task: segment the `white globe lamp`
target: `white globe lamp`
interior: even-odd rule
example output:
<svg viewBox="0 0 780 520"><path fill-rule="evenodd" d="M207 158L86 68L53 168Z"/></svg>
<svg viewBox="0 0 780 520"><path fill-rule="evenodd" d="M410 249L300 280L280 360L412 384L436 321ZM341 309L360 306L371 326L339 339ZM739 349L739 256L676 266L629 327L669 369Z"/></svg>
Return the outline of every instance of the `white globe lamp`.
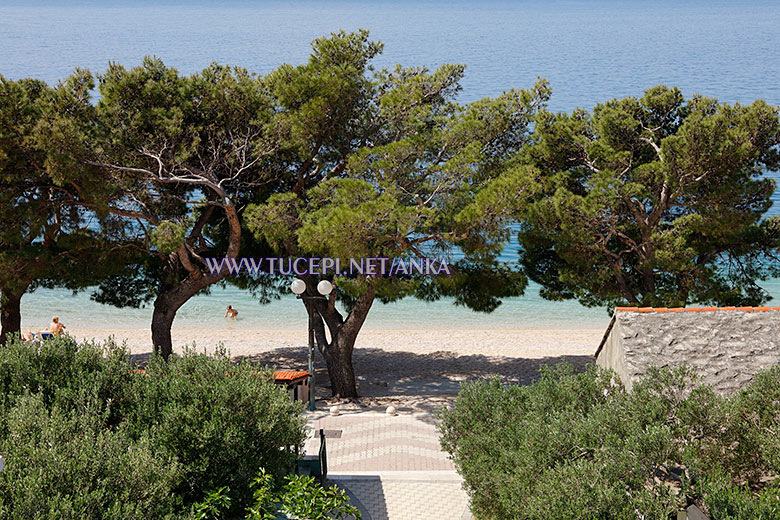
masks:
<svg viewBox="0 0 780 520"><path fill-rule="evenodd" d="M327 280L323 280L318 283L317 288L318 292L322 295L325 296L329 295L332 291L334 287L332 283Z"/></svg>
<svg viewBox="0 0 780 520"><path fill-rule="evenodd" d="M306 289L306 285L304 281L300 279L295 279L291 284L290 288L294 294L299 295L303 294Z"/></svg>

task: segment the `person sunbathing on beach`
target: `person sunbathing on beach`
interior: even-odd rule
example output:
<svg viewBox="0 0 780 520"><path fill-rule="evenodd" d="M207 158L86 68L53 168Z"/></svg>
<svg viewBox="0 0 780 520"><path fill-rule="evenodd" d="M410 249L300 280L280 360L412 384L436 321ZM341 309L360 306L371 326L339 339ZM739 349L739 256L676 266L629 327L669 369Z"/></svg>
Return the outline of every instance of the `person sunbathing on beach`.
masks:
<svg viewBox="0 0 780 520"><path fill-rule="evenodd" d="M57 336L61 335L64 329L66 328L65 325L59 322L59 318L55 315L52 319L52 323L49 326L49 330L53 335Z"/></svg>
<svg viewBox="0 0 780 520"><path fill-rule="evenodd" d="M233 319L236 319L238 312L237 310L232 308L232 306L228 305L227 308L225 315L225 318L229 317Z"/></svg>
<svg viewBox="0 0 780 520"><path fill-rule="evenodd" d="M29 330L28 330L22 333L22 340L25 342L29 342L34 341L35 337L35 333Z"/></svg>

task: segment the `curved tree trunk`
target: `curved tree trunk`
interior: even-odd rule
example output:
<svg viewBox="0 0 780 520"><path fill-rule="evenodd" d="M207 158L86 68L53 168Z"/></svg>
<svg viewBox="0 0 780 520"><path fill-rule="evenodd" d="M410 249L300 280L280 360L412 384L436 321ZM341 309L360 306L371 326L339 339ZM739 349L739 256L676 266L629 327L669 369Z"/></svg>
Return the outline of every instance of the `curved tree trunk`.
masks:
<svg viewBox="0 0 780 520"><path fill-rule="evenodd" d="M5 290L2 291L2 297L0 297L0 345L4 346L11 334L19 333L21 329L21 320L20 301L26 289L24 290L13 292Z"/></svg>
<svg viewBox="0 0 780 520"><path fill-rule="evenodd" d="M221 275L206 276L199 272L195 271L178 284L166 287L160 290L154 302L154 308L152 317L151 332L154 352L167 360L172 352L172 341L171 328L177 312L189 299L203 289L219 280Z"/></svg>
<svg viewBox="0 0 780 520"><path fill-rule="evenodd" d="M151 326L151 334L154 353L161 356L167 360L172 352L172 340L171 329L177 310L183 303L176 305L169 301L168 293L160 293L155 300Z"/></svg>
<svg viewBox="0 0 780 520"><path fill-rule="evenodd" d="M167 360L172 352L172 341L171 328L177 312L189 299L203 289L216 282L224 276L223 274L206 275L194 267L190 274L178 284L162 288L154 302L154 308L152 317L151 332L154 352ZM183 250L185 246L181 247L177 255L187 255ZM187 259L182 262L188 264Z"/></svg>
<svg viewBox="0 0 780 520"><path fill-rule="evenodd" d="M177 312L183 304L200 291L223 278L227 273L209 273L204 266L195 265L194 254L191 249L192 245L199 237L206 222L209 218L213 210L213 206L200 216L188 238L170 258L171 264L176 270L180 265L189 273L187 277L174 285L168 285L161 288L155 300L151 328L152 341L154 352L160 355L167 360L173 351L172 344L171 328ZM222 205L229 228L227 258L234 258L238 256L241 240L241 230L237 211L234 205L225 197Z"/></svg>

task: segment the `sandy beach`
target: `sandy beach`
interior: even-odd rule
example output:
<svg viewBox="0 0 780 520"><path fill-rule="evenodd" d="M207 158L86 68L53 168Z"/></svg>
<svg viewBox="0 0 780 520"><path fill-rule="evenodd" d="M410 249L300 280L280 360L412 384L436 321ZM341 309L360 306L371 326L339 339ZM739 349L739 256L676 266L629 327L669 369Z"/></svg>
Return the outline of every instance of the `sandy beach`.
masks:
<svg viewBox="0 0 780 520"><path fill-rule="evenodd" d="M593 354L604 332L600 329L559 330L539 329L508 329L491 328L479 330L422 330L418 329L400 330L361 330L356 343L356 349L364 348L421 353L439 351L450 351L464 355L475 354L536 358L572 354ZM198 350L205 349L210 352L221 342L228 349L233 357L248 356L283 347L303 347L307 342L306 330L261 330L241 329L233 330L184 327L173 327L172 332L175 351L180 352L187 346L196 346ZM141 328L83 329L67 329L70 335L80 340L91 339L103 341L111 336L119 343L125 342L132 355L151 352L150 330Z"/></svg>
<svg viewBox="0 0 780 520"><path fill-rule="evenodd" d="M392 403L401 411L430 411L451 401L458 393L460 382L497 375L504 381L523 384L530 383L538 377L541 366L567 362L580 369L590 362L604 331L599 329L557 330L517 329L452 330L363 330L357 340L353 359L361 400L341 405L350 408L380 409ZM286 369L306 369L306 331L276 330L222 330L173 327L174 351L181 353L188 346L211 353L221 342L234 359L249 359L263 364ZM124 342L135 360L142 364L151 352L149 331L145 329L75 329L68 332L78 340L93 339L101 341L111 336L119 343ZM318 354L316 362L317 396L322 406L332 404L324 361Z"/></svg>

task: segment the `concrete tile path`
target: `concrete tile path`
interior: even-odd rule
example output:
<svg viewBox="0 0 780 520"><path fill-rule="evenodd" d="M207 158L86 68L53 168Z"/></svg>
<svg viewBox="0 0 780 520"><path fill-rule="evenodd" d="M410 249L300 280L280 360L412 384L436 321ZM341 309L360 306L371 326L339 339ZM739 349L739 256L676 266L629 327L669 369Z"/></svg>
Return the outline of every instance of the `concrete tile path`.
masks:
<svg viewBox="0 0 780 520"><path fill-rule="evenodd" d="M329 436L327 440L328 480L346 490L362 513L364 520L470 519L467 496L462 487L462 480L439 445L435 419L432 415L420 413L391 416L374 412L346 413L337 417L315 412L310 415L309 424L313 431L323 429L340 433L340 437ZM306 443L306 453L317 453L319 441L317 435Z"/></svg>

